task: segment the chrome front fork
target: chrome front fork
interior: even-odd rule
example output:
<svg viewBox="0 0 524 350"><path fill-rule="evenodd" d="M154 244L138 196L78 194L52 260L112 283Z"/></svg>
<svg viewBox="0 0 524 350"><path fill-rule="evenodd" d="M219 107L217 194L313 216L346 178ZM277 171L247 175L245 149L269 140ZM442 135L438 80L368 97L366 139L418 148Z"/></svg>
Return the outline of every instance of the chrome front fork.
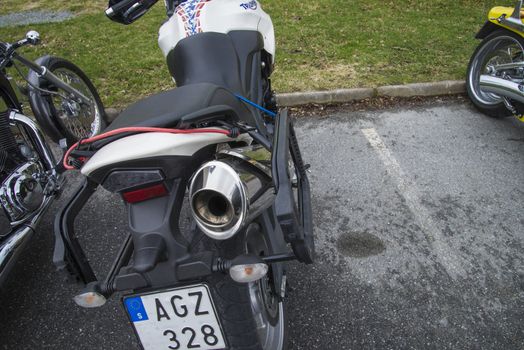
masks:
<svg viewBox="0 0 524 350"><path fill-rule="evenodd" d="M56 176L56 160L53 154L46 141L43 133L40 128L33 120L26 116L14 110L10 112L9 119L12 124L17 125L22 125L29 134L33 142L33 144L43 163L47 171Z"/></svg>

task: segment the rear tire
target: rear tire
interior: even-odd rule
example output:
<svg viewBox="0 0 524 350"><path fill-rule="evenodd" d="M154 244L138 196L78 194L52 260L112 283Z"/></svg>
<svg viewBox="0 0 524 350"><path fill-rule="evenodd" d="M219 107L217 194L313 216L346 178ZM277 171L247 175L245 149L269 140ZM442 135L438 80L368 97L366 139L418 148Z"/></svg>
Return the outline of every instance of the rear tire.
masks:
<svg viewBox="0 0 524 350"><path fill-rule="evenodd" d="M255 283L245 284L234 282L228 274L221 274L217 273L207 278L205 282L209 285L225 335L229 350L287 350L287 314L284 300L278 303L278 311L277 315L272 311L268 311L268 307L265 302L257 304L253 302L253 291L262 290L262 283L270 284L271 269L265 278ZM215 250L222 257L230 259L246 252L247 248L246 239L246 234L240 233L230 239L222 242L212 240L204 237L204 248ZM261 314L254 309L273 316L267 317L268 323L264 325L270 330L278 328L278 330L272 333L276 339L269 339L271 335L260 330L260 322ZM264 237L261 232L257 231L259 237Z"/></svg>
<svg viewBox="0 0 524 350"><path fill-rule="evenodd" d="M496 53L503 53L506 48L509 50L510 45L514 45L515 49L520 50L519 56L523 59L524 47L524 38L508 30L497 30L486 37L479 45L472 56L469 63L467 73L466 84L468 95L477 109L490 117L499 118L507 117L512 115L511 111L506 107L501 96L490 93L483 92L479 86L480 75L484 73L488 64L494 60L501 59L513 60L513 57L502 57ZM518 113L524 112L524 105L511 99L511 102L516 109Z"/></svg>

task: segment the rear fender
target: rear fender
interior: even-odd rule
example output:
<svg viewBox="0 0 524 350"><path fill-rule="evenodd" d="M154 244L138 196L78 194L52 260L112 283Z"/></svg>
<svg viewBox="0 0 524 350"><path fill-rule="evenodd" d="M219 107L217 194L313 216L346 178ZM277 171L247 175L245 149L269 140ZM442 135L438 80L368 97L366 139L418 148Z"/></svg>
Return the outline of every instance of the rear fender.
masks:
<svg viewBox="0 0 524 350"><path fill-rule="evenodd" d="M484 39L488 36L493 32L499 29L503 28L498 22L494 23L488 20L477 33L475 37L477 39Z"/></svg>
<svg viewBox="0 0 524 350"><path fill-rule="evenodd" d="M520 30L511 27L505 24L500 21L502 19L511 17L515 10L515 7L506 7L498 6L492 8L489 12L488 16L488 20L486 22L476 35L476 39L484 39L493 32L501 28L506 29L524 37L524 32ZM524 13L521 11L521 18Z"/></svg>

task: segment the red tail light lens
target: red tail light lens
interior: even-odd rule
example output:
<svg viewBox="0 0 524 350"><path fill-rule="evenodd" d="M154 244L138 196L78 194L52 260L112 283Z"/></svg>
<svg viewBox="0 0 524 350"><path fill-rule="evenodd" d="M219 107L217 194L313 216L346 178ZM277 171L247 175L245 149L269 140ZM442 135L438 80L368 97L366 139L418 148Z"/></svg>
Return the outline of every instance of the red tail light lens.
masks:
<svg viewBox="0 0 524 350"><path fill-rule="evenodd" d="M167 189L163 183L156 185L145 188L140 189L122 193L123 198L126 202L131 204L141 202L155 198L159 197L166 196L168 193Z"/></svg>

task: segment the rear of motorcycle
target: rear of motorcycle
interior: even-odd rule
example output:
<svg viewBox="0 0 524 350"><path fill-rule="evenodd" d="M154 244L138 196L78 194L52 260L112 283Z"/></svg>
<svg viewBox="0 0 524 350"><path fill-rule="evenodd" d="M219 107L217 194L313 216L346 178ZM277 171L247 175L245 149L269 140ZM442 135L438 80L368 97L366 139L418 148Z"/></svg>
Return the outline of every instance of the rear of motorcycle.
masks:
<svg viewBox="0 0 524 350"><path fill-rule="evenodd" d="M74 299L82 307L98 307L116 293L121 296L124 309L144 349L251 349L278 350L286 348L286 262L292 259L311 264L314 252L309 182L292 123L286 110L277 113L269 78L273 65L273 37L269 18L254 1L248 9L233 1L166 1L167 14L172 16L161 28L159 42L178 88L151 96L127 108L105 131L126 133L96 142L90 150L89 160L80 167L85 181L57 215L55 223L56 242L54 260L57 267L65 271L86 286ZM95 275L75 234L75 218L99 185L111 192L120 194L128 212L130 233L106 275L100 278ZM112 0L106 14L118 23L130 24L146 12L156 1ZM206 30L206 25L227 25L219 16L229 12L241 19L240 25L228 30ZM185 12L201 19L202 31L184 24ZM135 126L164 128L162 132L136 133ZM266 21L267 33L258 32L262 18ZM210 14L207 18L203 6L207 6Z"/></svg>
<svg viewBox="0 0 524 350"><path fill-rule="evenodd" d="M286 311L285 304L286 276L285 261L297 259L307 263L312 262L313 249L309 184L291 122L285 110L277 116L272 147L264 147L246 132L233 136L206 134L183 135L141 134L125 137L103 146L81 169L86 179L78 191L60 212L56 221L57 246L55 250L55 264L71 273L87 286L74 298L78 305L85 307L99 307L114 293L122 293L125 310L144 349L284 349L286 342ZM98 186L120 194L128 209L130 233L106 277L97 279L77 241L74 231L74 218ZM117 155L122 161L107 163L109 155ZM133 152L126 153L126 149L142 150L140 156Z"/></svg>
<svg viewBox="0 0 524 350"><path fill-rule="evenodd" d="M507 7L494 7L488 15L489 19L481 29L476 37L482 40L472 56L468 67L466 83L468 95L475 106L486 115L499 118L514 115L524 122L524 25L522 21L522 0L518 0L515 8Z"/></svg>

